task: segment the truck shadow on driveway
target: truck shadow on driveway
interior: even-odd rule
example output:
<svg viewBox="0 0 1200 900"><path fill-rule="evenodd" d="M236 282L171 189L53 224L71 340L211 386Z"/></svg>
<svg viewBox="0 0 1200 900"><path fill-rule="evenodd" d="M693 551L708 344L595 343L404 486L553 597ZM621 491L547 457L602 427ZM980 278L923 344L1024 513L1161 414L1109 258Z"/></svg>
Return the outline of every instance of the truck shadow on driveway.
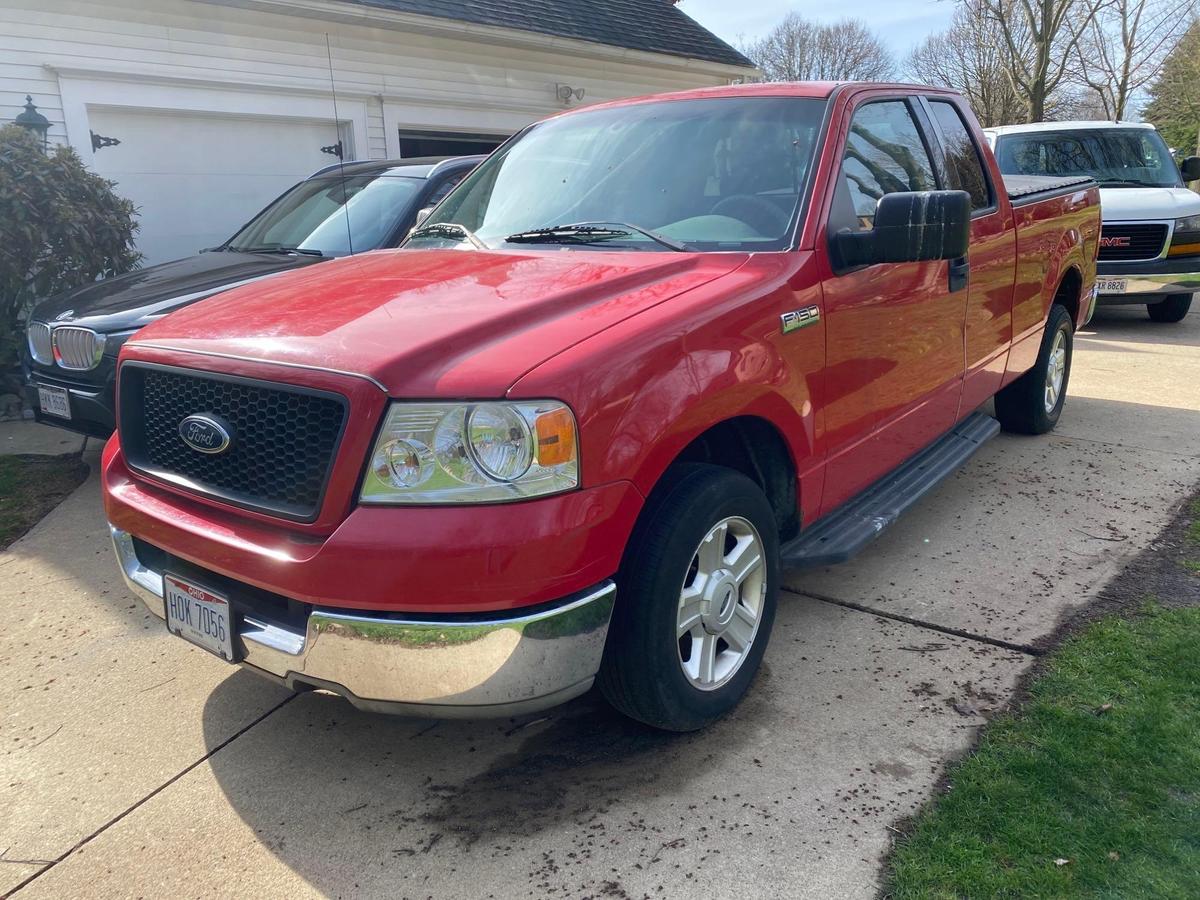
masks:
<svg viewBox="0 0 1200 900"><path fill-rule="evenodd" d="M276 856L323 891L339 893L355 869L386 867L398 879L412 877L417 890L421 874L465 862L460 854L473 850L493 859L553 842L574 865L587 858L593 845L620 838L612 832L646 830L638 821L606 816L615 805L636 809L662 797L687 796L693 779L710 780L712 768L751 765L752 720L762 716L770 673L765 669L747 703L732 716L703 733L680 735L661 732L619 716L594 692L557 709L522 718L480 721L416 720L361 713L330 694L301 694L209 760L213 775L231 806ZM232 674L211 694L203 714L208 747L218 746L228 735L208 725L227 718L226 703L237 703L239 680L259 677L245 671ZM445 856L405 865L404 859L436 852ZM545 866L559 865L544 855Z"/></svg>

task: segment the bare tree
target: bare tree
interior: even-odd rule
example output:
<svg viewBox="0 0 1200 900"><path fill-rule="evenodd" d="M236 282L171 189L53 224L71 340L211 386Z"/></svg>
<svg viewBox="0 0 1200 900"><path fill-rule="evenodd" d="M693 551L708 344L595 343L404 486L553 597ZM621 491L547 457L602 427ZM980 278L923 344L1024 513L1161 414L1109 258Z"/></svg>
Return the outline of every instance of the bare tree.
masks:
<svg viewBox="0 0 1200 900"><path fill-rule="evenodd" d="M862 21L847 19L828 25L812 22L795 13L790 13L764 37L743 47L743 52L760 67L769 81L831 80L836 81L867 80L885 80L895 72L895 59L883 43Z"/></svg>
<svg viewBox="0 0 1200 900"><path fill-rule="evenodd" d="M1130 111L1130 101L1156 77L1164 59L1186 31L1189 23L1187 13L1194 8L1195 0L1113 0L1100 8L1076 46L1080 81L1095 95L1102 109L1104 119L1122 120Z"/></svg>
<svg viewBox="0 0 1200 900"><path fill-rule="evenodd" d="M968 99L983 127L1017 123L1027 115L1027 104L1014 87L1008 73L1006 42L998 24L988 17L977 1L961 3L955 11L950 27L946 31L931 35L911 51L903 66L905 76L917 82L950 87L961 93Z"/></svg>
<svg viewBox="0 0 1200 900"><path fill-rule="evenodd" d="M1034 122L1046 120L1048 102L1072 72L1081 39L1088 33L1099 11L1113 0L979 0L981 9L998 28L1006 49L1006 67L1014 88L1027 99L1027 119Z"/></svg>

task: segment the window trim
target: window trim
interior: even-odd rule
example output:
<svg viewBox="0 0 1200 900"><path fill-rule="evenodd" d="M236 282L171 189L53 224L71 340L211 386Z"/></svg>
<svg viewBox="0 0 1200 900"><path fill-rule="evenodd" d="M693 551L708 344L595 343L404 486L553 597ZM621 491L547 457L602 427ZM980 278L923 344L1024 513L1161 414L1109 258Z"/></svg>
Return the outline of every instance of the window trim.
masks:
<svg viewBox="0 0 1200 900"><path fill-rule="evenodd" d="M999 209L998 191L980 148L979 142L963 114L963 110L953 97L918 95L917 99L930 129L931 135L938 146L939 165L943 169L948 185L950 173L946 148L948 143L946 136L932 108L933 103L942 103L950 107L961 122L974 149L989 193L990 205L972 210L971 219L982 218L997 213Z"/></svg>

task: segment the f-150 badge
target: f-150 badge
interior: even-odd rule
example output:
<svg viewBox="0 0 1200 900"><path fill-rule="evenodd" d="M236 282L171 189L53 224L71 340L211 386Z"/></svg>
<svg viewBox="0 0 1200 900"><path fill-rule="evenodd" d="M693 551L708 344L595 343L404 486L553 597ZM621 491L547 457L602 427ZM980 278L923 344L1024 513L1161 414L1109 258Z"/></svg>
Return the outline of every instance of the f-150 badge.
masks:
<svg viewBox="0 0 1200 900"><path fill-rule="evenodd" d="M780 316L782 333L787 334L791 332L817 323L820 319L820 311L818 306L815 305L784 313Z"/></svg>

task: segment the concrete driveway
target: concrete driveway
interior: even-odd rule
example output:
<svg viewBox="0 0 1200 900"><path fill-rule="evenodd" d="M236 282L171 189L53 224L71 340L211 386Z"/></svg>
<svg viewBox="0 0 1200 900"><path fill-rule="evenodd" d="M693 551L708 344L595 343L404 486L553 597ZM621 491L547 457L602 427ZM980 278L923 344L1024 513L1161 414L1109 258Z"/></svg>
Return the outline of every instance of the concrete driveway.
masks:
<svg viewBox="0 0 1200 900"><path fill-rule="evenodd" d="M1156 325L1138 311L1103 315L1078 337L1068 406L1058 432L1044 439L1001 436L859 558L838 568L790 576L762 676L738 712L701 735L664 736L623 721L590 696L541 718L479 723L405 721L361 714L331 695L295 696L174 639L123 590L110 555L94 477L0 559L0 890L21 896L409 896L413 897L872 896L891 823L925 801L946 761L961 753L1064 614L1084 603L1131 555L1148 544L1200 477L1200 312L1178 326Z"/></svg>

